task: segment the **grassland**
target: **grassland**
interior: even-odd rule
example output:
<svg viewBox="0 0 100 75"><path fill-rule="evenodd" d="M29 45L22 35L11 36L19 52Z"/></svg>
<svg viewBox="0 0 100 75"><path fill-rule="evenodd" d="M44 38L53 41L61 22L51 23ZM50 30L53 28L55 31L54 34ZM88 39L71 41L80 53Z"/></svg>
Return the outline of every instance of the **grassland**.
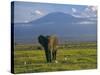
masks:
<svg viewBox="0 0 100 75"><path fill-rule="evenodd" d="M94 69L97 68L97 54L96 43L92 42L93 43L87 42L82 42L77 44L73 43L69 44L65 44L59 45L58 51L57 54L57 59L58 63L46 63L45 55L44 50L43 50L39 47L36 46L38 45L24 45L20 44L15 46L14 55L14 72L17 73L25 73L29 72L27 73L34 72L32 73L37 72L41 72L56 71L61 71L76 70L90 69Z"/></svg>

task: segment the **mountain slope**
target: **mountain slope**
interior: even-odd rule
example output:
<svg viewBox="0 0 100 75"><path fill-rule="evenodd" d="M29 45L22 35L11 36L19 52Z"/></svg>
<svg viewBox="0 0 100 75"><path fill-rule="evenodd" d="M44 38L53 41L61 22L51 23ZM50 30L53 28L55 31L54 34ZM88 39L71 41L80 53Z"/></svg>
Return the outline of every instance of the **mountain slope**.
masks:
<svg viewBox="0 0 100 75"><path fill-rule="evenodd" d="M29 22L35 24L48 22L52 22L57 23L57 22L61 23L65 23L63 22L68 23L78 22L86 19L82 18L76 18L73 16L69 14L67 14L60 12L53 12L55 13L51 13L37 20Z"/></svg>

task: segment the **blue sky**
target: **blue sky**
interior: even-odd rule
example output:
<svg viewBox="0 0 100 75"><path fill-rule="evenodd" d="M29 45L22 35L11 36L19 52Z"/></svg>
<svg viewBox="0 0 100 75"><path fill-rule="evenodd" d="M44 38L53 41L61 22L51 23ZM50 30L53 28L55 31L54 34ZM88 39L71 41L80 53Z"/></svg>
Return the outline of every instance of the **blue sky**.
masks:
<svg viewBox="0 0 100 75"><path fill-rule="evenodd" d="M50 4L46 3L41 3L27 2L23 2L15 1L14 4L14 22L17 23L23 23L24 22L25 23L35 20L48 14L54 12L62 12L68 14L70 14L75 17L81 17L86 18L84 17L93 18L95 19L97 16L97 12L96 14L97 10L97 7L95 6L89 6L83 5L85 6L81 5L75 5L61 4L54 4L48 3Z"/></svg>

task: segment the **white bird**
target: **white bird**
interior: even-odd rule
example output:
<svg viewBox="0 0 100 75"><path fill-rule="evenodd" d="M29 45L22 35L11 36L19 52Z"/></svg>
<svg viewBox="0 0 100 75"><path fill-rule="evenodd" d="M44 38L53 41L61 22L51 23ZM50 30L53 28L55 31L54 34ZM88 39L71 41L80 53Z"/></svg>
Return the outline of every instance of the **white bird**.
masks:
<svg viewBox="0 0 100 75"><path fill-rule="evenodd" d="M58 63L57 59L56 61L55 59L55 63Z"/></svg>
<svg viewBox="0 0 100 75"><path fill-rule="evenodd" d="M67 60L67 57L65 57L64 60Z"/></svg>
<svg viewBox="0 0 100 75"><path fill-rule="evenodd" d="M26 61L25 60L24 65L26 65Z"/></svg>

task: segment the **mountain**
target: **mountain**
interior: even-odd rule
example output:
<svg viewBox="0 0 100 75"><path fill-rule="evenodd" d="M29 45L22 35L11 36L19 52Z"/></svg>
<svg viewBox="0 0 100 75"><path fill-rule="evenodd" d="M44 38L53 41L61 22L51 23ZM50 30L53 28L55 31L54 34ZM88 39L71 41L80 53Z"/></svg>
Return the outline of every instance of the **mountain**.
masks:
<svg viewBox="0 0 100 75"><path fill-rule="evenodd" d="M25 23L17 23L14 25L15 41L22 42L37 42L37 37L42 34L43 35L50 35L54 34L58 36L61 41L64 40L62 41L69 40L79 40L84 41L82 40L88 41L92 41L96 40L96 31L97 29L96 22L92 23L92 21L88 18L78 18L73 16L69 14L67 14L60 12L53 12L55 13L51 13L38 19L34 21L32 21L28 23L24 24Z"/></svg>
<svg viewBox="0 0 100 75"><path fill-rule="evenodd" d="M53 12L55 13L51 13L37 20L29 22L33 24L43 23L42 24L46 22L47 23L53 22L54 23L59 23L57 22L62 23L68 23L66 24L70 23L77 22L84 20L86 20L86 17L85 19L83 18L77 18L69 14L67 14L60 12Z"/></svg>

